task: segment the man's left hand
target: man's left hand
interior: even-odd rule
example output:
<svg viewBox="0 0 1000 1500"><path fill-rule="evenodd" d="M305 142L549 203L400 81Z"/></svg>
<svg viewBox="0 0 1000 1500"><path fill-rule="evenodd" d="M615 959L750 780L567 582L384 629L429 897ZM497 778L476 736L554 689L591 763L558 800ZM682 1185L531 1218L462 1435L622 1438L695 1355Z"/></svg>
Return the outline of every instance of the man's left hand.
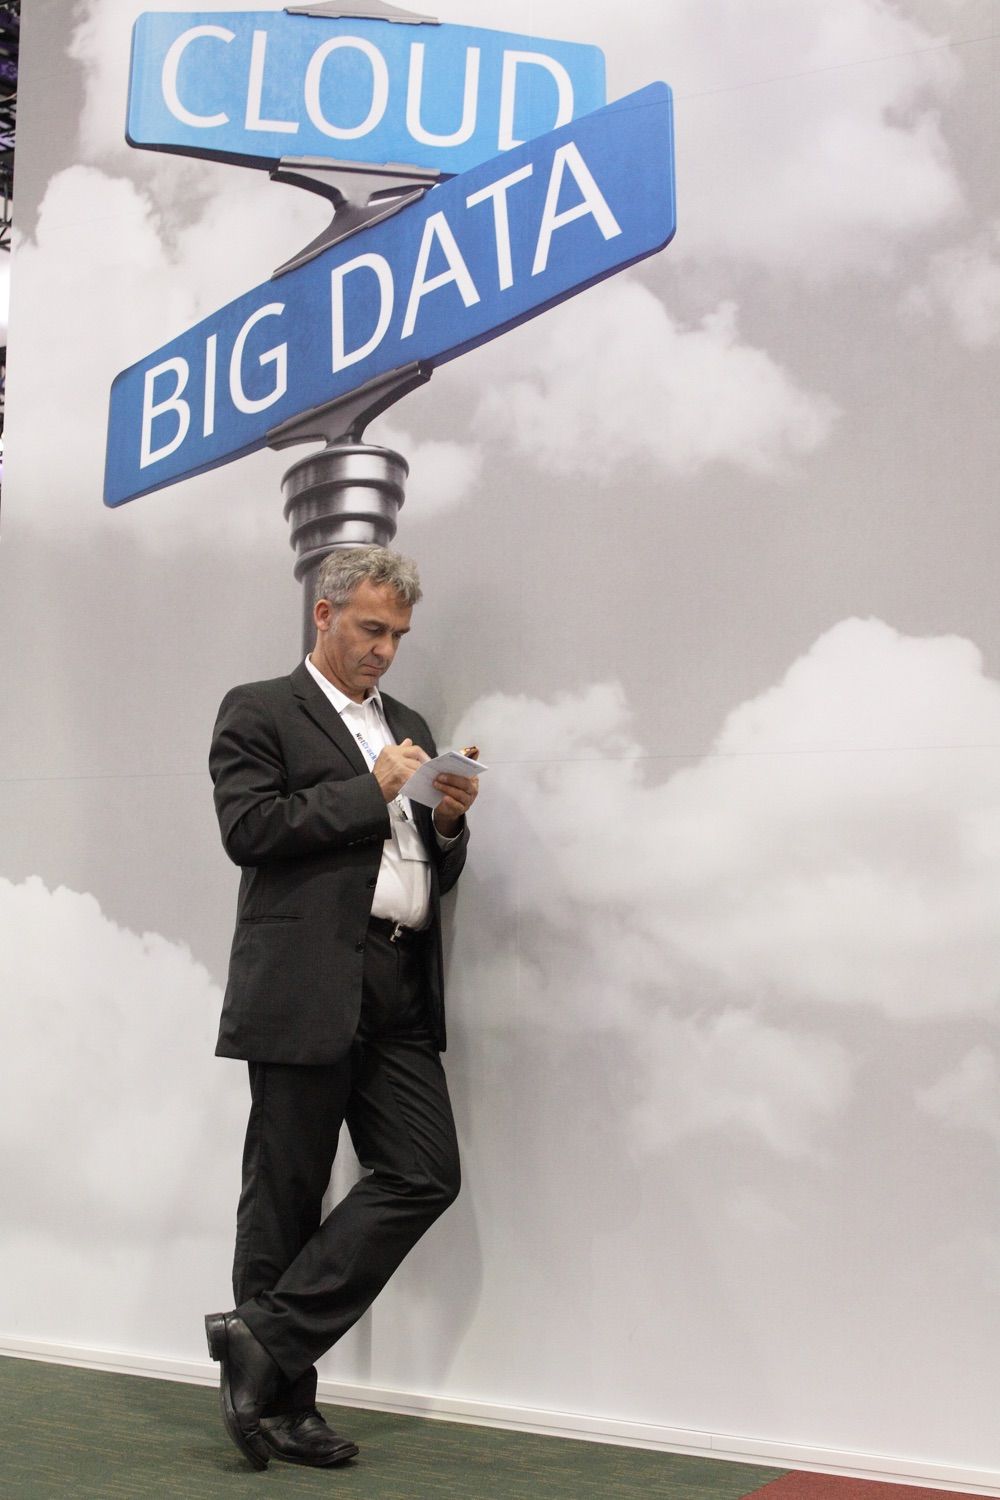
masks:
<svg viewBox="0 0 1000 1500"><path fill-rule="evenodd" d="M461 822L478 795L479 777L464 777L455 775L441 774L433 783L434 787L444 795L434 810L433 819L435 827L442 837L451 838L459 832Z"/></svg>

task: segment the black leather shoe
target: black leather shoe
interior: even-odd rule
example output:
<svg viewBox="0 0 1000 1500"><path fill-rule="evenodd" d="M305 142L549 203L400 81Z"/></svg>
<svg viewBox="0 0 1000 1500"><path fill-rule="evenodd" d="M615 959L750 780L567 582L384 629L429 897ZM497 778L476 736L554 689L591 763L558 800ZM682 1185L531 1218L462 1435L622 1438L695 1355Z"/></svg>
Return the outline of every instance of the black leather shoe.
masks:
<svg viewBox="0 0 1000 1500"><path fill-rule="evenodd" d="M320 1467L334 1466L356 1456L360 1453L357 1444L336 1434L327 1424L319 1412L314 1408L295 1414L269 1417L260 1419L260 1432L274 1457L296 1464Z"/></svg>
<svg viewBox="0 0 1000 1500"><path fill-rule="evenodd" d="M221 1364L220 1403L224 1425L232 1441L256 1469L266 1469L271 1451L261 1434L259 1425L261 1412L276 1396L282 1381L281 1371L242 1319L234 1313L207 1315L205 1323L210 1355Z"/></svg>

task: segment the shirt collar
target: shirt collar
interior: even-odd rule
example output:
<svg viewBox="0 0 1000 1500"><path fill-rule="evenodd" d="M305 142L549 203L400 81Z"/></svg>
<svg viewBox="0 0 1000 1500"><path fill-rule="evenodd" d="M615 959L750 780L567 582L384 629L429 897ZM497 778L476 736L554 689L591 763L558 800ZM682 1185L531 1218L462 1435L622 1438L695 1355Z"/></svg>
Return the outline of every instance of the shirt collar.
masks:
<svg viewBox="0 0 1000 1500"><path fill-rule="evenodd" d="M359 704L343 692L319 671L308 656L305 660L305 667L341 717L347 709L363 710L368 703L374 703L379 713L384 713L381 696L377 685L373 685L368 691L363 702Z"/></svg>

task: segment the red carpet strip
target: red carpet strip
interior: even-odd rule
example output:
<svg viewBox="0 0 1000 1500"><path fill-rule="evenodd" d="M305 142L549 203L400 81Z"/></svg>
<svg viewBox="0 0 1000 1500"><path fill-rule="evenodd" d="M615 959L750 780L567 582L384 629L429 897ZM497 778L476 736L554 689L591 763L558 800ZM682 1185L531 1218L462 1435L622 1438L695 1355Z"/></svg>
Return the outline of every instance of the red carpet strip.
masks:
<svg viewBox="0 0 1000 1500"><path fill-rule="evenodd" d="M752 1492L753 1500L962 1500L963 1493L970 1500L969 1492L960 1492L862 1479L854 1477L802 1471L792 1471Z"/></svg>

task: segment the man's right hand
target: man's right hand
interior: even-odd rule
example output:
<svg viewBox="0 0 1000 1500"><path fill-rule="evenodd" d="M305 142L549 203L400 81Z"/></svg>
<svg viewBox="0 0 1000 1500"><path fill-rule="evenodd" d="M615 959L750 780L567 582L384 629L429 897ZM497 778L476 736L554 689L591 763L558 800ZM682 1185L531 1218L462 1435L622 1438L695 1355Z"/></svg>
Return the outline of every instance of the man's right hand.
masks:
<svg viewBox="0 0 1000 1500"><path fill-rule="evenodd" d="M386 803L391 802L403 785L422 763L426 762L429 758L425 751L407 738L398 745L385 747L379 754L373 767L373 772Z"/></svg>

